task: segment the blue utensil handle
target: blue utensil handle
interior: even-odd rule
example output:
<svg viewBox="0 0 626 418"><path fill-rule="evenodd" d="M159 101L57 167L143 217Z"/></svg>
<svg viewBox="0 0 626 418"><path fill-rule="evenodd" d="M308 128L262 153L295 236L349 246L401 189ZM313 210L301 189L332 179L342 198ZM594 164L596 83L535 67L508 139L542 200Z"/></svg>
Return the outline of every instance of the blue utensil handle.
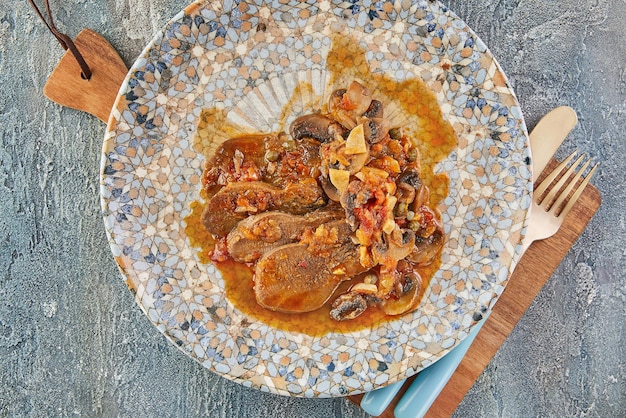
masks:
<svg viewBox="0 0 626 418"><path fill-rule="evenodd" d="M382 414L394 398L406 380L402 380L374 391L369 392L364 395L361 401L360 405L363 410L373 416L378 416Z"/></svg>
<svg viewBox="0 0 626 418"><path fill-rule="evenodd" d="M439 360L419 373L396 407L394 413L396 418L418 418L423 416L428 410L458 366L489 315L489 310L481 322L476 325L465 339L449 353ZM366 393L361 400L360 406L364 411L373 416L378 416L382 414L407 380L403 380L374 391Z"/></svg>
<svg viewBox="0 0 626 418"><path fill-rule="evenodd" d="M479 324L475 326L470 333L461 343L435 363L425 369L418 374L415 379L394 410L394 414L396 418L420 418L424 416L459 365L488 316L488 313Z"/></svg>

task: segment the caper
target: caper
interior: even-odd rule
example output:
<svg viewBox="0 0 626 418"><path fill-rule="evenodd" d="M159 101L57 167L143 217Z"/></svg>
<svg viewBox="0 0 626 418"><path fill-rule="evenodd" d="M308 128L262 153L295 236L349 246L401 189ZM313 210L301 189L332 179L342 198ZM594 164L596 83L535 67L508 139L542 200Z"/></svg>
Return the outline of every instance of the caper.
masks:
<svg viewBox="0 0 626 418"><path fill-rule="evenodd" d="M407 211L406 218L409 221L413 220L415 216L415 212L411 211Z"/></svg>
<svg viewBox="0 0 626 418"><path fill-rule="evenodd" d="M279 158L280 155L278 151L274 150L267 150L265 154L265 159L270 162L276 162Z"/></svg>
<svg viewBox="0 0 626 418"><path fill-rule="evenodd" d="M413 231L417 231L420 227L420 223L417 221L413 221L415 220L411 221L410 220L408 227L409 225L409 229L410 229Z"/></svg>
<svg viewBox="0 0 626 418"><path fill-rule="evenodd" d="M396 207L396 213L398 216L402 216L407 213L408 207L409 206L405 203L398 203L398 204Z"/></svg>
<svg viewBox="0 0 626 418"><path fill-rule="evenodd" d="M418 151L415 147L411 147L408 152L408 153L407 157L409 162L413 162L417 160L418 156Z"/></svg>
<svg viewBox="0 0 626 418"><path fill-rule="evenodd" d="M394 140L400 140L402 137L402 129L400 128L393 128L389 130L389 132L390 138Z"/></svg>

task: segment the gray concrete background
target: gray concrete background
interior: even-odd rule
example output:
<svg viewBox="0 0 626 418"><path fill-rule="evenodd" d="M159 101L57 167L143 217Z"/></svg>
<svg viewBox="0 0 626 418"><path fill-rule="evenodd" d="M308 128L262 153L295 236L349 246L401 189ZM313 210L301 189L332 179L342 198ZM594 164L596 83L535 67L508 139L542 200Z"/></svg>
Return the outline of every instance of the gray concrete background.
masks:
<svg viewBox="0 0 626 418"><path fill-rule="evenodd" d="M63 51L34 15L26 1L0 0L0 416L93 416L338 417L363 417L368 415L344 399L316 400L289 399L249 390L205 370L176 349L147 321L121 280L107 244L100 214L98 173L104 125L92 116L56 106L41 95L44 83ZM530 129L543 114L560 104L575 107L581 122L557 154L562 158L576 147L603 162L594 182L601 192L604 205L457 410L457 417L575 416L604 417L626 416L625 334L626 236L625 232L626 168L626 0L537 1L501 0L458 0L447 3L486 41L515 88ZM100 32L115 46L129 66L160 26L187 4L187 0L51 0L59 28L74 37L84 26Z"/></svg>

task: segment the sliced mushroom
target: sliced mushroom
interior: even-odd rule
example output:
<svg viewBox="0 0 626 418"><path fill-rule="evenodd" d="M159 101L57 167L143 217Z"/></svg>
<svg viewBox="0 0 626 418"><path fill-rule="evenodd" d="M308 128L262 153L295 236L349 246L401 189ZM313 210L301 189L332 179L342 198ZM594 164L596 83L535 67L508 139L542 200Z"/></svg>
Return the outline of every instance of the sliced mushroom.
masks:
<svg viewBox="0 0 626 418"><path fill-rule="evenodd" d="M358 154L354 154L347 157L349 163L345 169L350 172L351 175L355 174L361 170L365 165L369 159L369 153L362 153Z"/></svg>
<svg viewBox="0 0 626 418"><path fill-rule="evenodd" d="M416 195L416 191L414 187L409 184L404 182L400 182L397 186L396 196L398 200L398 203L403 203L408 204L414 201Z"/></svg>
<svg viewBox="0 0 626 418"><path fill-rule="evenodd" d="M301 116L294 120L290 126L290 135L296 140L300 140L304 138L312 138L324 143L334 140L338 135L341 136L346 133L344 128L337 122L321 114L310 114Z"/></svg>
<svg viewBox="0 0 626 418"><path fill-rule="evenodd" d="M379 100L373 99L370 104L369 108L363 113L363 116L369 118L383 118L384 114L383 104Z"/></svg>
<svg viewBox="0 0 626 418"><path fill-rule="evenodd" d="M401 229L397 227L389 234L383 234L383 241L372 246L372 253L374 260L386 265L395 265L396 262L408 256L414 250L415 234L414 232L408 229Z"/></svg>
<svg viewBox="0 0 626 418"><path fill-rule="evenodd" d="M422 185L422 181L419 173L416 168L409 168L401 173L397 181L398 184L405 183L411 186L417 191Z"/></svg>
<svg viewBox="0 0 626 418"><path fill-rule="evenodd" d="M370 107L372 100L371 94L368 89L357 81L352 81L343 97L343 105L345 109L351 111L354 116L362 116Z"/></svg>
<svg viewBox="0 0 626 418"><path fill-rule="evenodd" d="M328 106L328 108L329 112L333 110L338 108L342 99L344 94L346 93L346 88L341 88L343 89L338 89L333 91L329 97Z"/></svg>
<svg viewBox="0 0 626 418"><path fill-rule="evenodd" d="M432 263L440 252L444 243L444 238L443 231L438 230L429 237L425 238L416 237L415 248L407 258L418 266L426 266Z"/></svg>
<svg viewBox="0 0 626 418"><path fill-rule="evenodd" d="M365 296L359 293L348 292L339 296L333 303L330 313L331 318L337 321L350 320L355 318L362 314L367 308L367 300Z"/></svg>
<svg viewBox="0 0 626 418"><path fill-rule="evenodd" d="M430 193L428 187L422 184L419 188L416 189L416 196L413 202L413 209L416 210L420 207L428 204L430 199Z"/></svg>
<svg viewBox="0 0 626 418"><path fill-rule="evenodd" d="M336 202L340 202L341 195L337 189L330 181L326 176L320 176L319 180L323 190L330 200Z"/></svg>
<svg viewBox="0 0 626 418"><path fill-rule="evenodd" d="M422 277L415 271L408 272L410 273L403 274L401 279L397 284L397 293L382 301L381 306L386 315L401 315L412 311L416 309L419 303L422 284Z"/></svg>
<svg viewBox="0 0 626 418"><path fill-rule="evenodd" d="M374 195L372 189L368 188L362 180L354 180L349 183L348 188L345 193L341 194L340 201L341 206L345 209L347 222L355 229L357 228L355 209L364 206Z"/></svg>
<svg viewBox="0 0 626 418"><path fill-rule="evenodd" d="M383 140L388 134L391 126L389 122L385 119L381 118L372 118L368 120L368 123L364 124L365 132L365 137L367 141L371 144L377 143Z"/></svg>
<svg viewBox="0 0 626 418"><path fill-rule="evenodd" d="M419 266L424 266L430 264L438 254L443 246L444 242L444 236L443 227L435 212L427 206L420 206L416 211L415 219L409 223L409 228L415 231L415 248L407 258Z"/></svg>
<svg viewBox="0 0 626 418"><path fill-rule="evenodd" d="M357 124L356 120L368 110L372 101L370 93L368 89L358 82L354 81L350 85L347 90L337 90L330 95L328 106L329 112L332 118L348 129L353 129Z"/></svg>

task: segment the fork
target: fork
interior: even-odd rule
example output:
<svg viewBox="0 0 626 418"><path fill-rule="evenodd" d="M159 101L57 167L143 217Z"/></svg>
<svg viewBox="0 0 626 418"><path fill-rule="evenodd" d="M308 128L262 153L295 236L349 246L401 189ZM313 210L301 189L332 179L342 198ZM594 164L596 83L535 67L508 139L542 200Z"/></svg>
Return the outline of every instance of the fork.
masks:
<svg viewBox="0 0 626 418"><path fill-rule="evenodd" d="M522 242L522 255L534 241L545 239L555 234L595 173L598 167L597 162L579 184L580 179L593 161L588 159L577 172L573 174L585 157L581 155L567 168L568 164L573 160L578 152L574 151L549 174L545 178L536 188L533 195L530 223L525 237ZM394 412L395 418L416 418L421 417L426 413L457 367L488 317L489 311L483 319L457 347L433 365L420 372L395 408ZM566 172L559 177L567 167Z"/></svg>
<svg viewBox="0 0 626 418"><path fill-rule="evenodd" d="M555 234L563 223L565 218L572 208L597 170L599 163L596 163L571 196L569 195L592 162L591 158L571 177L575 169L579 166L585 155L581 154L550 190L548 189L579 151L574 151L549 174L545 178L536 188L533 194L533 202L530 214L531 220L525 237L522 243L522 253L524 253L533 242L550 237ZM569 196L567 203L563 206Z"/></svg>

